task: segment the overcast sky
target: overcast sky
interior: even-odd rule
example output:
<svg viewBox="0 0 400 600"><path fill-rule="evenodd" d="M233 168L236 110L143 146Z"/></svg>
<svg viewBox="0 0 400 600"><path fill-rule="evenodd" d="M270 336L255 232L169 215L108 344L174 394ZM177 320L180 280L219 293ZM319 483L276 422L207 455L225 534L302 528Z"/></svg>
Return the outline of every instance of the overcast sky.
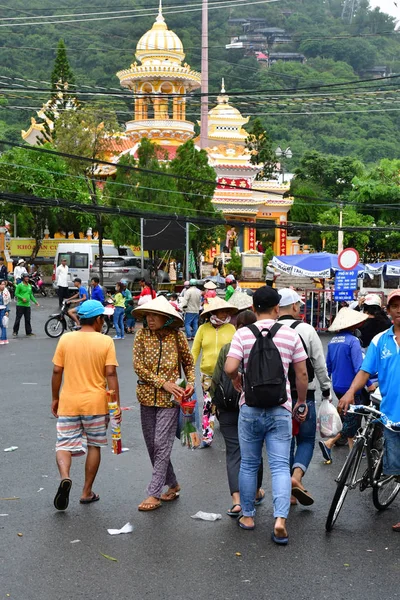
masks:
<svg viewBox="0 0 400 600"><path fill-rule="evenodd" d="M383 13L385 12L395 17L400 21L400 0L370 0L370 5L373 7L379 7ZM397 3L397 8L396 6Z"/></svg>

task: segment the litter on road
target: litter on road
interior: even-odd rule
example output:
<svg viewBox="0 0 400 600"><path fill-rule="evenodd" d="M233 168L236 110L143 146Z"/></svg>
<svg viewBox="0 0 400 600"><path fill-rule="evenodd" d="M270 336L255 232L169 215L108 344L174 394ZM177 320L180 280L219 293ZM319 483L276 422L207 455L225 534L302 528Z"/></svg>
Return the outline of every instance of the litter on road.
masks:
<svg viewBox="0 0 400 600"><path fill-rule="evenodd" d="M116 535L130 533L133 531L133 527L131 523L127 522L121 529L107 529L108 533L111 535Z"/></svg>
<svg viewBox="0 0 400 600"><path fill-rule="evenodd" d="M202 511L198 511L196 514L191 516L191 518L196 519L207 521L215 521L223 518L221 514L213 513L207 513Z"/></svg>

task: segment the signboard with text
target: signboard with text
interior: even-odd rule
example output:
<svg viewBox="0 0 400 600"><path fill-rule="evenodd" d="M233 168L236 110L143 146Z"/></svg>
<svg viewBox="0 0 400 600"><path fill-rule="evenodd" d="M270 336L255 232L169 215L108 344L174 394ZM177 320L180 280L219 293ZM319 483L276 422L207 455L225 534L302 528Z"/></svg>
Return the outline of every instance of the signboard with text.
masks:
<svg viewBox="0 0 400 600"><path fill-rule="evenodd" d="M348 270L346 271L342 270L338 270L335 275L334 297L335 301L352 301L354 298L354 292L357 288L357 272L354 270Z"/></svg>

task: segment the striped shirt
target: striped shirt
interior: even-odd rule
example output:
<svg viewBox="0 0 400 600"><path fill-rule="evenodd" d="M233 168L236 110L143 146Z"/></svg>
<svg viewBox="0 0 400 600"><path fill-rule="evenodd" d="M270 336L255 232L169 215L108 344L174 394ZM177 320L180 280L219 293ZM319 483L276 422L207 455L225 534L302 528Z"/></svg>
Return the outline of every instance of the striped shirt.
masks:
<svg viewBox="0 0 400 600"><path fill-rule="evenodd" d="M298 363L307 359L307 354L305 353L303 345L299 336L293 329L283 325L275 335L273 341L281 355L283 365L286 379L290 363ZM256 338L248 327L244 327L236 331L232 340L228 356L244 362L244 369L246 372L249 355L256 340ZM269 329L276 323L271 319L264 319L254 323L260 330L264 328ZM287 379L286 385L288 401L281 406L292 412L292 405L289 380ZM242 395L241 404L245 402L244 395Z"/></svg>

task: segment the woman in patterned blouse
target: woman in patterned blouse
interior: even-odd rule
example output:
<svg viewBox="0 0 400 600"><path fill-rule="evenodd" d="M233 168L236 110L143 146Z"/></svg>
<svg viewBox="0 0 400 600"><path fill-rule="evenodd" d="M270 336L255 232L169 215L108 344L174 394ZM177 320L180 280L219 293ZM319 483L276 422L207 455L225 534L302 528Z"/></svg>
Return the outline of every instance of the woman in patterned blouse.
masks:
<svg viewBox="0 0 400 600"><path fill-rule="evenodd" d="M190 398L194 391L195 375L194 362L185 336L179 329L183 324L182 318L164 297L158 297L133 311L134 317L144 319L144 327L136 335L133 350L133 366L138 377L137 398L140 404L142 431L153 468L152 478L147 490L148 496L137 508L141 511L150 511L161 507L161 500L166 502L175 500L179 496L180 490L170 459L173 444L177 428L180 408L171 400L171 396L179 401ZM181 366L187 382L187 387L185 391L175 383L181 376ZM169 486L165 494L161 492L165 485Z"/></svg>

